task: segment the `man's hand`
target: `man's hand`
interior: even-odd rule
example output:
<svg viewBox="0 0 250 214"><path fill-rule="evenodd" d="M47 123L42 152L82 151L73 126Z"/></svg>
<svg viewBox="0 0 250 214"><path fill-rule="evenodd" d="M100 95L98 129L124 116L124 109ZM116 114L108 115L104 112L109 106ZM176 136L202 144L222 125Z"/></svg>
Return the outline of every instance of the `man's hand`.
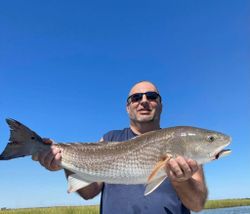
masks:
<svg viewBox="0 0 250 214"><path fill-rule="evenodd" d="M177 194L184 205L191 210L196 212L201 211L204 207L207 197L207 189L206 185L202 166L195 161L191 159L187 159L181 156L175 157L177 158L172 158L165 164L165 168L168 176ZM192 197L189 196L192 195Z"/></svg>
<svg viewBox="0 0 250 214"><path fill-rule="evenodd" d="M195 172L197 172L199 168L197 162L191 159L185 159L184 157L180 156L176 157L178 158L171 158L166 164L166 171L168 176L171 181L176 182L180 182L185 181L191 178Z"/></svg>
<svg viewBox="0 0 250 214"><path fill-rule="evenodd" d="M32 159L35 161L39 161L39 163L47 169L51 171L56 171L62 169L62 168L60 165L61 156L61 152L60 149L59 149L53 145L53 141L49 139L43 139L44 143L47 144L51 144L51 149L47 151L40 152L36 154L32 155Z"/></svg>

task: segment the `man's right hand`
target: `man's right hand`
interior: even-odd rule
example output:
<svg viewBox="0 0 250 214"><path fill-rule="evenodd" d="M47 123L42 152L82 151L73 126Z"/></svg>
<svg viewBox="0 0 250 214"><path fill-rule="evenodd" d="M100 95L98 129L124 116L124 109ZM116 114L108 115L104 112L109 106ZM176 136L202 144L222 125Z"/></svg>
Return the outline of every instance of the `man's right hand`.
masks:
<svg viewBox="0 0 250 214"><path fill-rule="evenodd" d="M53 145L53 141L49 139L43 139L43 140L45 144L49 144L51 145L51 149L47 151L43 151L32 155L32 159L35 161L39 161L39 163L47 169L51 171L56 171L62 169L61 165L60 167L61 155L61 151L57 147Z"/></svg>

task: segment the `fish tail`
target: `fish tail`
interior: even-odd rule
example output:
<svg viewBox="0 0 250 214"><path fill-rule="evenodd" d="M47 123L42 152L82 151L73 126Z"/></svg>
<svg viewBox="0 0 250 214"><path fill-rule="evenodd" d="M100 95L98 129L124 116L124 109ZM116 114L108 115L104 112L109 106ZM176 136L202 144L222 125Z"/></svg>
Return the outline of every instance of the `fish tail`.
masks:
<svg viewBox="0 0 250 214"><path fill-rule="evenodd" d="M49 146L44 144L42 138L33 131L29 129L29 128L17 121L13 119L5 119L8 124L10 128L10 137L9 142L4 150L0 156L0 160L7 160L15 158L22 157L35 154L36 153L43 148Z"/></svg>

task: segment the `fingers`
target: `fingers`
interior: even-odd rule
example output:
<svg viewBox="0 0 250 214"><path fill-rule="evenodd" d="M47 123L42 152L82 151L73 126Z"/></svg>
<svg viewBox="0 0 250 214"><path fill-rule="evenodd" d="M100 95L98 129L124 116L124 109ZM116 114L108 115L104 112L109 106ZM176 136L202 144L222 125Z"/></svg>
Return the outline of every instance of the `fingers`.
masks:
<svg viewBox="0 0 250 214"><path fill-rule="evenodd" d="M56 146L52 145L50 150L44 151L38 153L33 155L32 158L34 160L39 161L39 163L47 169L51 171L53 171L60 170L61 168L60 164L61 158L61 151ZM49 142L48 140L47 142Z"/></svg>
<svg viewBox="0 0 250 214"><path fill-rule="evenodd" d="M192 160L193 159L188 159L187 161L189 165L193 172L196 172L197 171L199 167L196 161Z"/></svg>
<svg viewBox="0 0 250 214"><path fill-rule="evenodd" d="M166 167L166 171L168 175L168 176L171 180L180 182L183 181L190 179L194 173L198 170L198 165L196 161L190 159L186 159L183 157L179 156L176 158L172 158L167 162Z"/></svg>
<svg viewBox="0 0 250 214"><path fill-rule="evenodd" d="M42 153L39 159L40 159L41 166L42 165L46 168L51 169L49 168L53 168L52 165L52 161L53 163L55 153L54 153L52 149L47 152L44 152L43 155Z"/></svg>
<svg viewBox="0 0 250 214"><path fill-rule="evenodd" d="M47 138L43 138L43 143L46 144L53 144L54 141L51 139Z"/></svg>
<svg viewBox="0 0 250 214"><path fill-rule="evenodd" d="M41 165L42 165L47 169L53 171L58 170L62 167L59 166L59 162L61 158L60 150L57 148L52 146L51 148L52 149L47 152L42 153L40 157L39 156L39 161Z"/></svg>
<svg viewBox="0 0 250 214"><path fill-rule="evenodd" d="M32 155L32 160L37 161L38 161L38 153L36 153Z"/></svg>

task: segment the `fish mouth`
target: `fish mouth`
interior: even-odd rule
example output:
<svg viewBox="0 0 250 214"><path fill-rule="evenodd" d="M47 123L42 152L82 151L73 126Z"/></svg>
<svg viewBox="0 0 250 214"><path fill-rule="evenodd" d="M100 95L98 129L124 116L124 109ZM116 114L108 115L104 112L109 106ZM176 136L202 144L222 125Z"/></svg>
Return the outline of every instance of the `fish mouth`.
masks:
<svg viewBox="0 0 250 214"><path fill-rule="evenodd" d="M231 137L228 137L227 142L226 144L218 148L214 153L210 154L210 158L211 156L212 160L216 160L222 157L229 155L232 151L229 149L223 149L230 144L232 139Z"/></svg>
<svg viewBox="0 0 250 214"><path fill-rule="evenodd" d="M214 158L215 160L228 155L232 152L230 149L225 149L221 150L221 151L214 155Z"/></svg>

